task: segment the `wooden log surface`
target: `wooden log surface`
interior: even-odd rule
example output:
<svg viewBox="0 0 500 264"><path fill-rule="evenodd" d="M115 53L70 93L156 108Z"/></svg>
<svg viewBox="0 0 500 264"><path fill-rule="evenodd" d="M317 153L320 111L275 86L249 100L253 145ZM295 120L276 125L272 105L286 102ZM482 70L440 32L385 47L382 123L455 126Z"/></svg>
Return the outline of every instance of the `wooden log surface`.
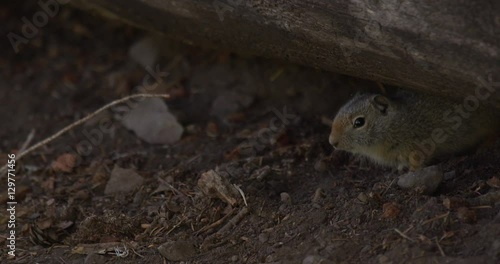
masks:
<svg viewBox="0 0 500 264"><path fill-rule="evenodd" d="M405 1L395 0L380 1L370 0L161 0L74 0L73 3L86 9L96 10L102 14L124 20L133 25L162 33L190 44L201 45L281 59L326 70L418 90L465 98L469 95L489 94L487 102L500 108L500 0L473 1L457 0L409 0Z"/></svg>

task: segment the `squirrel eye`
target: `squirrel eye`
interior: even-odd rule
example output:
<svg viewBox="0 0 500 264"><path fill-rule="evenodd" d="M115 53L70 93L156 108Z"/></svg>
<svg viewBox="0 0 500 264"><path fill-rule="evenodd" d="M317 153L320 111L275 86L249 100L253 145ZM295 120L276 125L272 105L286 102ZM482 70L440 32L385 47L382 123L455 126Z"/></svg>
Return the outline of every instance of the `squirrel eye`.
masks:
<svg viewBox="0 0 500 264"><path fill-rule="evenodd" d="M354 128L358 128L363 126L365 123L365 118L363 117L359 117L355 119L353 125Z"/></svg>

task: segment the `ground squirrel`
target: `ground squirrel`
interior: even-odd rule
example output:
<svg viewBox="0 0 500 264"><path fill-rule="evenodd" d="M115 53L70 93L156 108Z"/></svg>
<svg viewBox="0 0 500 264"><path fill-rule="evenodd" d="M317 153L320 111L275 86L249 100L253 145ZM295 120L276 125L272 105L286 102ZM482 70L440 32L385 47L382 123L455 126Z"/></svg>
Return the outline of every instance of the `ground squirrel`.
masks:
<svg viewBox="0 0 500 264"><path fill-rule="evenodd" d="M488 109L484 98L475 96L468 96L463 101L434 97L434 96L405 92L391 98L378 94L369 94L357 95L340 109L333 122L329 142L334 148L369 157L377 163L401 169L407 168L415 170L447 156L472 150L486 139L498 136L500 125L500 113L496 110Z"/></svg>

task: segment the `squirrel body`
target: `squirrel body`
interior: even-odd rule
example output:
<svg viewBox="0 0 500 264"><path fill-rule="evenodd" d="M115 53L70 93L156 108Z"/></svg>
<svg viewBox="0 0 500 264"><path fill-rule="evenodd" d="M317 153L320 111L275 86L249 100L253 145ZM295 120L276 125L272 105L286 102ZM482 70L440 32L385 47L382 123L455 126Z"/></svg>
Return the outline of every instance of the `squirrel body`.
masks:
<svg viewBox="0 0 500 264"><path fill-rule="evenodd" d="M378 94L365 94L356 96L340 108L333 122L329 141L334 148L365 156L382 165L393 167L400 169L407 168L415 170L447 156L463 153L472 150L487 139L497 136L500 129L500 114L486 107L486 103L476 98L462 101L406 92L391 98Z"/></svg>

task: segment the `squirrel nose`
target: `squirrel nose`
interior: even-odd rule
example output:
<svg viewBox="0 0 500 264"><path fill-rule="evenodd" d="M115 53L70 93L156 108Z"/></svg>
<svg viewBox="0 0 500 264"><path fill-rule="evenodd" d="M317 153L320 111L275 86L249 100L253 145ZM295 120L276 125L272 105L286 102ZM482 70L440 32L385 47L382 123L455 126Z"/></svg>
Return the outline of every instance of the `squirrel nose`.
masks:
<svg viewBox="0 0 500 264"><path fill-rule="evenodd" d="M331 135L330 135L329 139L329 143L335 148L337 148L339 142Z"/></svg>

